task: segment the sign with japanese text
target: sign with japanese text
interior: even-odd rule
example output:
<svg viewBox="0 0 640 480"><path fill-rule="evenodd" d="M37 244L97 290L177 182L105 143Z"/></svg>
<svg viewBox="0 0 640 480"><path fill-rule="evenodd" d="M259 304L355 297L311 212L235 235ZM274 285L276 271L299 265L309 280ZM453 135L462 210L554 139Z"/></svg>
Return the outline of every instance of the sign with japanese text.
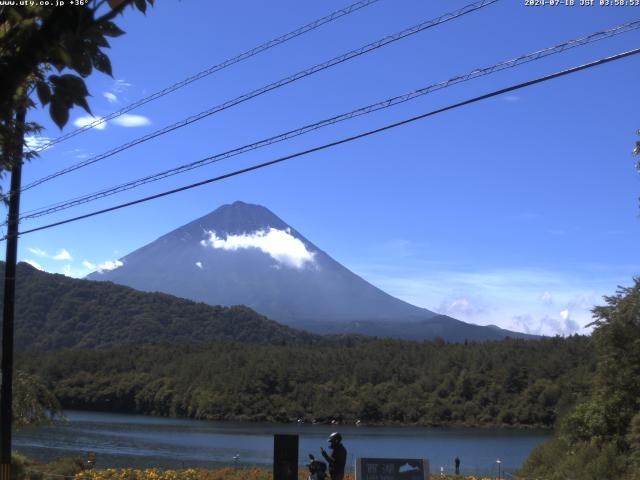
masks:
<svg viewBox="0 0 640 480"><path fill-rule="evenodd" d="M425 459L378 458L358 458L356 462L356 480L429 480L429 462Z"/></svg>

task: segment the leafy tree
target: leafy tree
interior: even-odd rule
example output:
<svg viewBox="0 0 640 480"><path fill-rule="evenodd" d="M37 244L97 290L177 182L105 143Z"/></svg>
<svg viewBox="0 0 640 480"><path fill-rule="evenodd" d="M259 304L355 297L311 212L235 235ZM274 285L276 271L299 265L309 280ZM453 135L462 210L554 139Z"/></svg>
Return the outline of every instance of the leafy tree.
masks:
<svg viewBox="0 0 640 480"><path fill-rule="evenodd" d="M597 372L592 396L589 400L580 404L561 423L556 439L540 447L533 452L522 473L533 476L547 476L552 479L572 477L597 480L605 478L637 479L640 468L640 365L640 278L636 278L633 287L619 289L615 296L605 297L606 305L593 309L595 330L592 335L597 354Z"/></svg>
<svg viewBox="0 0 640 480"><path fill-rule="evenodd" d="M105 37L116 37L124 33L112 20L130 4L144 13L148 3L152 5L155 0L92 0L83 5L60 8L40 5L40 3L0 8L0 152L1 156L0 173L10 168L14 161L16 141L22 142L23 125L16 117L16 111L36 106L29 97L34 90L43 106L49 105L49 111L52 119L61 128L67 123L70 109L76 104L91 113L87 100L89 93L83 79L92 73L93 69L112 75L111 64L105 50L110 45ZM41 128L32 122L24 125L24 133L37 131ZM32 158L33 152L25 158Z"/></svg>
<svg viewBox="0 0 640 480"><path fill-rule="evenodd" d="M640 478L640 412L635 414L631 422L627 436L627 440L629 447L629 465L631 470L637 472L635 480Z"/></svg>
<svg viewBox="0 0 640 480"><path fill-rule="evenodd" d="M598 367L595 393L589 402L579 406L567 420L566 435L570 442L586 441L600 445L612 442L626 451L628 445L626 439L632 419L640 410L640 385L637 380L640 376L640 277L632 288L621 288L615 296L605 297L607 305L594 308L593 312L595 320L592 325L596 326L593 337L598 353Z"/></svg>
<svg viewBox="0 0 640 480"><path fill-rule="evenodd" d="M19 2L25 5L0 7L0 176L22 160L26 134L41 131L40 125L25 121L25 110L36 106L30 97L34 90L43 106L49 105L49 113L60 129L67 123L70 109L76 104L91 113L86 97L89 93L83 80L95 69L107 74L112 75L110 60L103 50L110 46L105 37L115 37L124 33L112 20L130 4L144 13L153 0L109 0L107 5L104 0L94 0L78 6L68 5L64 8L43 5L39 2ZM17 424L29 424L42 422L52 414L60 412L60 406L49 390L33 376L18 372L14 380L14 419ZM35 152L26 151L25 159L33 158Z"/></svg>
<svg viewBox="0 0 640 480"><path fill-rule="evenodd" d="M59 402L52 392L35 376L19 370L14 377L13 406L13 421L18 426L31 425L45 423L56 416L62 416L62 410Z"/></svg>

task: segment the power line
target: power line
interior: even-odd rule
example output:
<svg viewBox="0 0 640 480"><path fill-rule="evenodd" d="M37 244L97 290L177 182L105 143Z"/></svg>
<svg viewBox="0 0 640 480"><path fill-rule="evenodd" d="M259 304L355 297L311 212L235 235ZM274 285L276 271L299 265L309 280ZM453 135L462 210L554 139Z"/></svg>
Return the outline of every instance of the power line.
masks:
<svg viewBox="0 0 640 480"><path fill-rule="evenodd" d="M320 27L335 20L378 2L380 0L362 0L348 6L276 38L210 67L126 106L104 117L95 120L75 130L54 139L34 151L39 152L73 137L152 101L167 95L194 82L242 61L246 60L256 55Z"/></svg>
<svg viewBox="0 0 640 480"><path fill-rule="evenodd" d="M574 48L640 28L640 21L633 21L582 37L498 63L488 67L475 69L463 75L454 77L444 81L375 103L292 130L233 149L151 175L86 195L25 212L21 218L22 220L36 218L60 211L82 204L129 190L137 187L216 162L305 134L318 129L406 102L444 88L530 62Z"/></svg>
<svg viewBox="0 0 640 480"><path fill-rule="evenodd" d="M355 135L272 160L184 186L135 200L42 226L20 232L16 235L22 235L55 227L149 201L219 181L280 163L370 136L451 110L511 92L520 89L581 71L611 62L640 53L640 48L631 50L597 60L589 63L574 67L498 90L438 109ZM6 236L0 240L7 240Z"/></svg>
<svg viewBox="0 0 640 480"><path fill-rule="evenodd" d="M98 155L36 180L24 186L21 191L23 192L43 183L63 175L112 156L137 145L193 123L278 88L360 56L389 44L425 30L447 22L483 8L501 0L480 0L465 6L455 11L444 14L435 19L425 21L419 24L383 38L359 48L306 69L230 100L170 125L138 138Z"/></svg>

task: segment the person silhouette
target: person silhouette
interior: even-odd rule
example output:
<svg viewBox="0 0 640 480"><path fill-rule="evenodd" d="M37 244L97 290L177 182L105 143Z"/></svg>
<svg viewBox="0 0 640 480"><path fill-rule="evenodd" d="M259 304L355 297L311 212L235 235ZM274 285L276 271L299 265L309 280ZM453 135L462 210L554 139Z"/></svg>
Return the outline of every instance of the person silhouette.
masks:
<svg viewBox="0 0 640 480"><path fill-rule="evenodd" d="M456 456L455 461L454 459L455 470L455 474L458 475L460 474L460 469L459 471L460 465L460 461L459 457Z"/></svg>
<svg viewBox="0 0 640 480"><path fill-rule="evenodd" d="M331 451L330 456L322 447L321 450L322 455L329 464L329 473L332 480L343 480L346 462L347 452L342 443L342 437L340 433L334 432L328 437L328 441Z"/></svg>

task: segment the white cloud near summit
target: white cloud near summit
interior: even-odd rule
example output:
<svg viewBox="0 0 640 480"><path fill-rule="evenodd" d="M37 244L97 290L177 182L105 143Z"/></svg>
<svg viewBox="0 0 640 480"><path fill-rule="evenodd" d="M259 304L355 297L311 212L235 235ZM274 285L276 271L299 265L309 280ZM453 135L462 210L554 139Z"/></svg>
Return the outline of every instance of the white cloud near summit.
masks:
<svg viewBox="0 0 640 480"><path fill-rule="evenodd" d="M285 230L280 230L270 227L267 231L261 230L248 234L234 235L230 235L225 239L218 237L214 231L207 231L208 238L200 242L203 246L230 251L236 251L240 249L256 248L269 255L279 263L289 267L298 269L302 268L307 264L313 264L315 253L308 250L303 242L291 234L289 229Z"/></svg>

